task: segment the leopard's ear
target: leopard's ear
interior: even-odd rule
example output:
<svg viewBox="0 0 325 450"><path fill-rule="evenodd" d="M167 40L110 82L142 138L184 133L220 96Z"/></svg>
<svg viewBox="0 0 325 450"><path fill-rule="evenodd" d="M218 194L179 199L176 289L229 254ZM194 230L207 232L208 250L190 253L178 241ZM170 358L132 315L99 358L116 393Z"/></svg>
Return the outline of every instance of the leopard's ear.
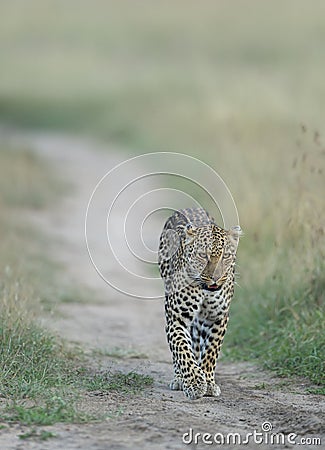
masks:
<svg viewBox="0 0 325 450"><path fill-rule="evenodd" d="M228 233L230 240L234 242L237 246L238 245L239 239L243 234L242 230L241 230L240 226L236 225L238 226L233 226L229 229Z"/></svg>
<svg viewBox="0 0 325 450"><path fill-rule="evenodd" d="M185 245L192 243L195 238L197 229L198 228L194 226L190 223L188 223L185 227L185 235L186 233Z"/></svg>

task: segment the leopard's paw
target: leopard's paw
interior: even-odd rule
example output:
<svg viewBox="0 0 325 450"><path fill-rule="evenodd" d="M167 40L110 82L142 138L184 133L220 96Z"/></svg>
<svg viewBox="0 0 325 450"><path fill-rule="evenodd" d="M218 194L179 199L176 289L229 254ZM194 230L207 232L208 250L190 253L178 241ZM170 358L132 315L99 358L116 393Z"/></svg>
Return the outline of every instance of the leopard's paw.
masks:
<svg viewBox="0 0 325 450"><path fill-rule="evenodd" d="M205 394L205 396L217 397L220 396L221 392L220 388L218 385L213 382L209 382L207 385L207 390Z"/></svg>
<svg viewBox="0 0 325 450"><path fill-rule="evenodd" d="M194 400L202 397L206 394L207 390L207 383L204 374L197 376L194 382L188 383L183 388L184 393L189 399Z"/></svg>

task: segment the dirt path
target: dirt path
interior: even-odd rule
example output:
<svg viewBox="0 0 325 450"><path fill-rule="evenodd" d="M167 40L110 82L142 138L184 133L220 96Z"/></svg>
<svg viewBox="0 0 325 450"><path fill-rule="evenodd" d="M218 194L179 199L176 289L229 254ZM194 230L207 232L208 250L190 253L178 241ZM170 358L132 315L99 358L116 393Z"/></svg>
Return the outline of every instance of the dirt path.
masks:
<svg viewBox="0 0 325 450"><path fill-rule="evenodd" d="M86 303L68 303L59 305L59 315L48 324L60 335L72 341L81 343L90 349L102 349L102 354L114 351L122 357L100 356L100 363L104 369L135 371L153 376L155 385L142 394L129 396L99 392L80 402L84 410L108 413L112 416L104 422L78 425L61 424L46 428L57 433L57 438L42 442L29 440L22 442L17 437L18 427L4 431L0 437L0 449L72 449L97 450L205 448L218 446L212 443L215 433L218 442L229 433L239 433L242 437L248 433L261 432L262 423L272 423L273 433L284 433L277 437L280 443L270 444L264 439L263 443L255 443L252 436L246 448L294 448L293 439L298 444L303 437L321 437L324 446L324 402L320 396L306 394L306 386L298 382L284 382L250 364L231 364L221 361L218 366L217 375L222 394L220 398L205 398L192 402L186 399L182 393L169 391L166 387L173 373L164 333L163 300L142 300L131 298L107 285L100 277L91 264L87 252L84 235L84 217L89 197L99 179L117 164L125 159L125 154L96 148L94 143L61 137L45 135L30 135L25 138L75 187L59 207L34 218L38 225L55 238L56 245L50 248L56 259L65 265L67 278L81 290L86 288L94 291L94 300ZM144 280L135 281L126 276L107 249L106 236L100 224L106 224L107 205L110 201L110 192L102 193L92 213L93 224L97 223L99 232L93 229L90 238L96 261L100 267L108 270L109 278L127 290L131 285L134 292L143 289L144 295L161 294L162 284L155 283L147 289ZM157 188L146 179L139 191L134 187L129 203L147 189ZM152 247L160 230L158 223L153 220L148 226L147 233L152 234ZM143 169L135 164L131 173L123 174L131 179ZM245 445L235 445L230 443L222 448L241 448ZM124 243L119 243L120 257L124 257ZM133 261L130 269L137 270L137 263ZM195 443L194 433L201 433L197 438ZM203 432L213 434L203 438ZM322 448L310 444L307 448ZM122 215L124 198L120 206ZM188 434L192 428L194 435Z"/></svg>

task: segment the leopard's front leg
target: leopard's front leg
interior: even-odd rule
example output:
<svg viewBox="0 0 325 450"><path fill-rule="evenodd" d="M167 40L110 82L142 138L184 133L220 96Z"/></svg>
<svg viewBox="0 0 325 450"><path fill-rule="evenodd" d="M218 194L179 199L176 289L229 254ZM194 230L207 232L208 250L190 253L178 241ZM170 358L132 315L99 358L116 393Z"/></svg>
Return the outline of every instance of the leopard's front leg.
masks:
<svg viewBox="0 0 325 450"><path fill-rule="evenodd" d="M173 354L173 360L174 376L173 380L170 382L169 386L171 390L183 390L183 385L181 373L176 355Z"/></svg>
<svg viewBox="0 0 325 450"><path fill-rule="evenodd" d="M215 321L211 321L205 320L202 325L201 336L201 363L200 365L206 376L207 384L206 396L219 396L221 392L219 387L215 382L215 371L218 357L222 345L228 322L228 313L223 318ZM202 340L202 336L204 336L204 340Z"/></svg>
<svg viewBox="0 0 325 450"><path fill-rule="evenodd" d="M182 319L178 318L173 314L167 314L166 330L168 343L173 356L174 366L176 361L175 376L175 380L171 383L171 388L176 389L182 388L186 396L193 400L201 397L205 395L207 390L207 383L205 375L195 358L193 353L190 333L187 325Z"/></svg>

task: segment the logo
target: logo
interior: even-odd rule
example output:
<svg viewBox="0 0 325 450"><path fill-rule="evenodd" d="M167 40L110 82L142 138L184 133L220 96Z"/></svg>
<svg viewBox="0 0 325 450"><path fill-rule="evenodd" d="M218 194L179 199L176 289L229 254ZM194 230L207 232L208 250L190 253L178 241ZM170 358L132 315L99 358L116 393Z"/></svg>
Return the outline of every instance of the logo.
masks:
<svg viewBox="0 0 325 450"><path fill-rule="evenodd" d="M223 179L213 168L198 159L185 154L168 152L158 152L140 155L122 162L111 169L99 180L90 196L86 211L85 224L85 236L88 253L92 264L99 275L109 286L128 296L145 299L157 299L162 297L162 284L157 267L159 238L164 224L168 217L176 210L192 207L201 207L209 211L219 225L226 229L239 224L238 212L230 191Z"/></svg>

